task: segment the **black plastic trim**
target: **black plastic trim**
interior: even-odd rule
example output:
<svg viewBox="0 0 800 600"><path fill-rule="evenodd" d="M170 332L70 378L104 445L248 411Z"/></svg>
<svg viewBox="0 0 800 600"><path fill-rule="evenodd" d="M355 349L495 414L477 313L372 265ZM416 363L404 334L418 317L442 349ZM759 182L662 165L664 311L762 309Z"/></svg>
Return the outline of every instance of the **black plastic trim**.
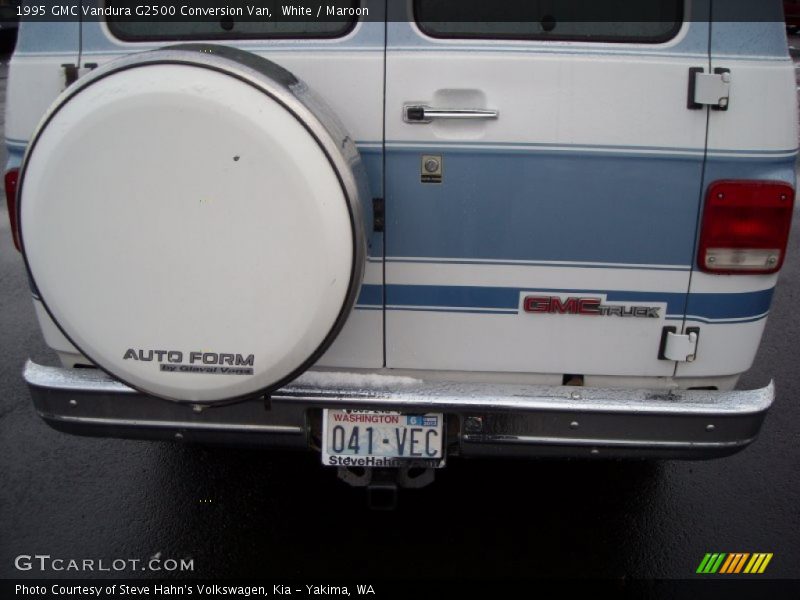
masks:
<svg viewBox="0 0 800 600"><path fill-rule="evenodd" d="M384 232L385 226L385 202L383 198L373 198L373 232Z"/></svg>
<svg viewBox="0 0 800 600"><path fill-rule="evenodd" d="M687 109L696 110L702 109L705 105L695 102L696 82L696 75L704 73L704 68L700 67L691 67L689 70L688 86L687 105Z"/></svg>

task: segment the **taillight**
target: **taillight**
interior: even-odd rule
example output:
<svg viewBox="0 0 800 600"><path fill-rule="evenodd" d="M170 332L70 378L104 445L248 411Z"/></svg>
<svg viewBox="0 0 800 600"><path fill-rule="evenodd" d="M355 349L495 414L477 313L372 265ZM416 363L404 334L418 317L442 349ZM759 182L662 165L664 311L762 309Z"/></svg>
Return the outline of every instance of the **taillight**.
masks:
<svg viewBox="0 0 800 600"><path fill-rule="evenodd" d="M795 192L792 186L783 182L768 181L724 180L712 184L707 195L701 228L698 257L698 266L703 271L714 273L744 274L753 273L765 274L777 272L783 264L791 224Z"/></svg>
<svg viewBox="0 0 800 600"><path fill-rule="evenodd" d="M16 195L19 170L15 168L6 172L5 177L5 188L8 212L13 240L15 246L17 250L21 249L19 237L17 213L16 208Z"/></svg>

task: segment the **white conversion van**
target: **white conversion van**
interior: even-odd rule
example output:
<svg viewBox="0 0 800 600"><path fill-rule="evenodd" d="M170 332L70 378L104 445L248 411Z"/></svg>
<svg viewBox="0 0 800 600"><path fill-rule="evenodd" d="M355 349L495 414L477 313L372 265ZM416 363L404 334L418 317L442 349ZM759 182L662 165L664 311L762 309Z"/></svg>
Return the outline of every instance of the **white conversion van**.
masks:
<svg viewBox="0 0 800 600"><path fill-rule="evenodd" d="M786 249L793 208L798 138L795 81L778 0L747 3L683 0L599 3L417 0L306 2L315 14L281 17L279 3L259 1L272 17L190 2L177 3L176 12L144 16L90 0L76 17L24 15L10 69L6 119L7 169L5 180L12 226L29 275L32 297L46 342L60 358L60 367L28 363L23 371L37 411L55 429L78 434L314 449L350 483L367 485L378 471L410 486L423 484L452 457L548 456L702 458L730 455L755 440L776 389L734 390L757 352Z"/></svg>

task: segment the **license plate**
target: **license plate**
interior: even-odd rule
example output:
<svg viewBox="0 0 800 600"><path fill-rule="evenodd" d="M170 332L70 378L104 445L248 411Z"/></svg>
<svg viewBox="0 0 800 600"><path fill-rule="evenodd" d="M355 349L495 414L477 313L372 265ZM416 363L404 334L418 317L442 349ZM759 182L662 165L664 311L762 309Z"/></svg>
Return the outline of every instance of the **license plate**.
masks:
<svg viewBox="0 0 800 600"><path fill-rule="evenodd" d="M322 461L326 466L393 467L410 466L440 467L444 465L443 441L444 419L442 413L404 414L398 412L339 409L323 409Z"/></svg>

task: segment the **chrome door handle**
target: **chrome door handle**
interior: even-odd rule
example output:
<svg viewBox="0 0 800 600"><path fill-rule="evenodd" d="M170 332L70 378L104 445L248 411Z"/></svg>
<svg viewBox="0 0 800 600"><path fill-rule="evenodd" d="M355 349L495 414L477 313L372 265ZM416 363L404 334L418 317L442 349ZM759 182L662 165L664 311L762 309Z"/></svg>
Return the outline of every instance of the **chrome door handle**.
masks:
<svg viewBox="0 0 800 600"><path fill-rule="evenodd" d="M424 105L405 105L403 108L403 118L405 122L415 124L424 124L429 123L436 119L497 119L499 116L499 111L490 109L444 109L434 108Z"/></svg>

